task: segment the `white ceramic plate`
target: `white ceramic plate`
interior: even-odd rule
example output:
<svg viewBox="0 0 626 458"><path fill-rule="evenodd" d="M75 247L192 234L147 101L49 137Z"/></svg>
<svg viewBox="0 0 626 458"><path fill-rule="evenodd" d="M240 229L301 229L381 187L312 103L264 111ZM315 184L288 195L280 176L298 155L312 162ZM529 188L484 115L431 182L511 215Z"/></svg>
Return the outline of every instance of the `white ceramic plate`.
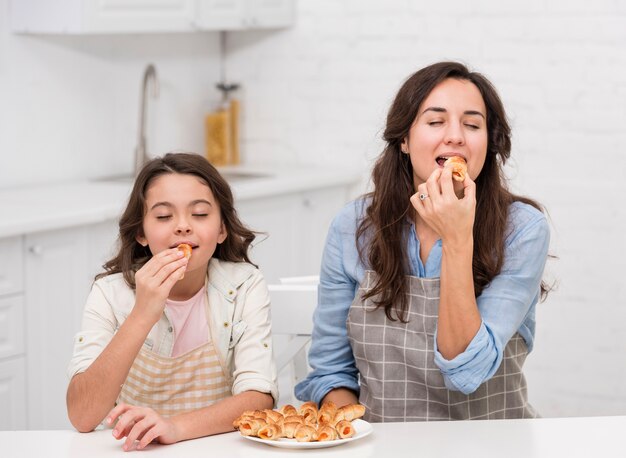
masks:
<svg viewBox="0 0 626 458"><path fill-rule="evenodd" d="M246 436L242 436L243 438L271 446L282 448L300 449L321 448L333 447L364 438L373 432L373 428L371 424L363 420L357 419L352 422L355 429L355 434L353 437L345 439L338 439L333 441L311 442L298 442L294 439L281 438L277 440L264 440L257 437Z"/></svg>

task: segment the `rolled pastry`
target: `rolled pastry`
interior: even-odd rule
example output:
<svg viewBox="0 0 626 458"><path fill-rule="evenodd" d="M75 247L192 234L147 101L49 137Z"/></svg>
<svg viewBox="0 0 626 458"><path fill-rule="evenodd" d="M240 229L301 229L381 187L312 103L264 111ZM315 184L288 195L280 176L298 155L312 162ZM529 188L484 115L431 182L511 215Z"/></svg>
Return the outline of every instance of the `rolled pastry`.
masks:
<svg viewBox="0 0 626 458"><path fill-rule="evenodd" d="M332 426L326 425L320 427L317 433L318 433L317 440L320 441L330 441L335 440L338 438L338 434L336 430Z"/></svg>
<svg viewBox="0 0 626 458"><path fill-rule="evenodd" d="M284 422L285 423L296 423L301 424L305 423L303 417L299 415L293 415L285 417Z"/></svg>
<svg viewBox="0 0 626 458"><path fill-rule="evenodd" d="M342 420L352 421L355 419L362 417L365 413L365 406L358 404L353 404L344 406L338 409L334 419L335 424Z"/></svg>
<svg viewBox="0 0 626 458"><path fill-rule="evenodd" d="M240 423L244 420L250 420L255 419L252 415L248 415L242 414L242 415L236 418L233 422L233 427L237 429L239 429Z"/></svg>
<svg viewBox="0 0 626 458"><path fill-rule="evenodd" d="M334 426L340 439L345 439L351 437L355 435L355 431L352 423L346 420L341 420Z"/></svg>
<svg viewBox="0 0 626 458"><path fill-rule="evenodd" d="M306 425L300 425L296 428L294 436L297 442L309 442L317 440L317 431L313 426L304 424Z"/></svg>
<svg viewBox="0 0 626 458"><path fill-rule="evenodd" d="M334 418L337 411L337 407L335 403L331 401L326 401L322 406L319 411L318 416L318 423L320 426L323 425L331 424Z"/></svg>
<svg viewBox="0 0 626 458"><path fill-rule="evenodd" d="M460 182L464 181L467 170L467 166L466 162L462 157L458 156L448 157L443 167L452 167L452 175L453 179Z"/></svg>
<svg viewBox="0 0 626 458"><path fill-rule="evenodd" d="M192 247L189 245L185 243L181 244L180 243L177 247L178 250L183 252L185 258L189 259L191 257L192 253ZM184 277L184 271L180 278L182 280Z"/></svg>
<svg viewBox="0 0 626 458"><path fill-rule="evenodd" d="M283 426L283 436L286 438L293 439L295 435L296 429L303 423L291 422L285 422Z"/></svg>
<svg viewBox="0 0 626 458"><path fill-rule="evenodd" d="M257 419L251 418L253 419L245 419L240 422L239 429L240 433L245 436L255 436L259 435L261 430L268 425L263 420Z"/></svg>
<svg viewBox="0 0 626 458"><path fill-rule="evenodd" d="M297 410L293 405L287 404L280 408L279 411L284 417L286 417L298 415L298 411Z"/></svg>
<svg viewBox="0 0 626 458"><path fill-rule="evenodd" d="M280 412L269 409L262 411L266 414L267 420L265 420L269 423L276 423L284 419L283 415Z"/></svg>
<svg viewBox="0 0 626 458"><path fill-rule="evenodd" d="M275 440L282 437L283 433L282 429L279 425L275 424L267 424L260 428L257 433L259 438L266 440Z"/></svg>
<svg viewBox="0 0 626 458"><path fill-rule="evenodd" d="M303 403L299 410L299 414L304 417L305 423L317 424L318 414L318 410L316 404L311 401Z"/></svg>

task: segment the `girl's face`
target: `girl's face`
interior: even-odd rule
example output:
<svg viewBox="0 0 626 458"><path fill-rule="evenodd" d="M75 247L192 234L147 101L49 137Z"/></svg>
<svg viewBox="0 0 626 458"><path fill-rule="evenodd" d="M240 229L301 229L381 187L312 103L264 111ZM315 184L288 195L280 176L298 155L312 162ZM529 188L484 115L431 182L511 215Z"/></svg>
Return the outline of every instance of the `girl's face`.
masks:
<svg viewBox="0 0 626 458"><path fill-rule="evenodd" d="M461 156L466 160L470 177L473 181L479 174L485 162L488 142L487 121L487 113L484 101L478 88L471 81L449 78L437 85L424 100L412 125L408 137L402 142L402 150L409 153L413 169L414 190L420 184L425 182L435 169L443 166L446 157ZM455 188L463 189L462 183L455 182Z"/></svg>
<svg viewBox="0 0 626 458"><path fill-rule="evenodd" d="M169 248L174 248L183 242L192 246L192 255L188 262L186 273L200 268L205 270L218 244L224 241L227 235L222 219L219 205L208 186L198 177L186 174L171 173L160 176L153 180L146 192L146 205L143 223L143 235L136 238L139 243L150 248L153 255Z"/></svg>

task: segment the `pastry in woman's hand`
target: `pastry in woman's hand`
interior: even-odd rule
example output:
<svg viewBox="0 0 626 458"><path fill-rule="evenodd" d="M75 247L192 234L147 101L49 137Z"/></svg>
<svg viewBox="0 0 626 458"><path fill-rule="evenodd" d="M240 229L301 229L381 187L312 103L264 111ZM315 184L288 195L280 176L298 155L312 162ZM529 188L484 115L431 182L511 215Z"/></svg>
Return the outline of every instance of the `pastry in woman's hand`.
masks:
<svg viewBox="0 0 626 458"><path fill-rule="evenodd" d="M467 171L467 166L466 162L462 157L458 156L448 157L443 167L452 167L452 176L454 180L462 182L465 178Z"/></svg>

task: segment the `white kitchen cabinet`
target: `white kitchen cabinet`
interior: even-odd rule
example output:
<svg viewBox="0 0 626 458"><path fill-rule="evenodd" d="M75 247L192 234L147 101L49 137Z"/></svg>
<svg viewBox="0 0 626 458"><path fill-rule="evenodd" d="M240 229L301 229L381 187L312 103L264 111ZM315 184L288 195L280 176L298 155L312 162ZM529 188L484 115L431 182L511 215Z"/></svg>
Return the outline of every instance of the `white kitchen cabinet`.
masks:
<svg viewBox="0 0 626 458"><path fill-rule="evenodd" d="M13 31L24 33L101 34L159 32L190 32L206 30L233 30L253 28L285 27L293 22L294 0L11 0L11 22Z"/></svg>
<svg viewBox="0 0 626 458"><path fill-rule="evenodd" d="M332 187L273 197L247 200L237 203L240 218L253 230L267 233L258 235L251 253L252 261L258 265L268 283L276 283L282 277L309 275L319 275L321 259L328 228L334 216L349 198L349 190L347 186Z"/></svg>
<svg viewBox="0 0 626 458"><path fill-rule="evenodd" d="M26 422L25 365L24 349L25 343L23 277L23 246L21 237L0 238L0 413L0 430L17 430L26 428Z"/></svg>
<svg viewBox="0 0 626 458"><path fill-rule="evenodd" d="M198 2L197 21L197 27L202 30L236 30L260 28L273 28L286 27L292 24L294 19L294 0L207 0Z"/></svg>
<svg viewBox="0 0 626 458"><path fill-rule="evenodd" d="M24 362L24 357L0 360L0 404L1 408L0 423L0 431L5 430L23 430L27 428L26 415L26 395L25 386L26 382Z"/></svg>
<svg viewBox="0 0 626 458"><path fill-rule="evenodd" d="M32 234L25 236L26 256L26 320L28 327L26 343L27 367L28 429L62 429L71 428L66 412L65 398L68 381L66 374L66 369L73 350L73 336L80 328L83 309L94 275L101 270L101 265L115 239L116 229L114 222L103 223Z"/></svg>

